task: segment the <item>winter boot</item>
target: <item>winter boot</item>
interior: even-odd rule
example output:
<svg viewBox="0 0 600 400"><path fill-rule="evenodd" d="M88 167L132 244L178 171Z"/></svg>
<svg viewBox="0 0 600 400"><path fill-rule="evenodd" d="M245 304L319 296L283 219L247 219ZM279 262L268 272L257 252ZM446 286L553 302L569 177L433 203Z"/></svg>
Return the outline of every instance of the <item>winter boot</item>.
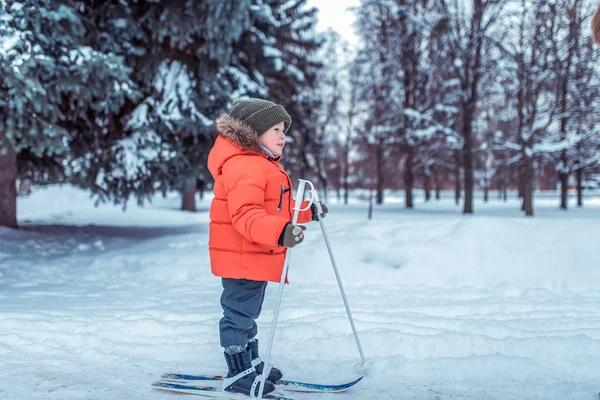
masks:
<svg viewBox="0 0 600 400"><path fill-rule="evenodd" d="M231 354L224 353L229 371L226 379L223 380L223 389L227 391L246 394L251 397L257 397L259 393L260 378L252 364L251 352L247 350L242 352ZM275 386L266 379L263 394L267 394L275 390Z"/></svg>
<svg viewBox="0 0 600 400"><path fill-rule="evenodd" d="M262 374L264 367L264 362L260 359L258 351L258 339L254 339L250 341L249 340L247 348L251 352L252 362L252 366L254 366L258 374ZM274 383L282 379L283 375L279 369L272 367L267 380Z"/></svg>

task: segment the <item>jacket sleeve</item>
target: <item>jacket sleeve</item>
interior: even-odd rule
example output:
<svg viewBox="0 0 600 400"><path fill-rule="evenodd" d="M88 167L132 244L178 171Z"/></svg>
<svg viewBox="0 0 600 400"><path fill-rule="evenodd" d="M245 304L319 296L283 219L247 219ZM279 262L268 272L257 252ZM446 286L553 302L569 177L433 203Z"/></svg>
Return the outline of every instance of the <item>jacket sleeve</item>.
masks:
<svg viewBox="0 0 600 400"><path fill-rule="evenodd" d="M288 221L284 218L278 216L268 215L264 207L266 182L267 178L257 163L252 162L252 156L236 156L224 164L222 171L224 186L227 196L228 207L233 226L240 234L250 241L268 245L277 246L280 235Z"/></svg>
<svg viewBox="0 0 600 400"><path fill-rule="evenodd" d="M309 209L305 211L301 211L298 216L298 223L301 224L305 224L311 222L312 222L312 211L310 207ZM306 200L301 203L301 208L306 208L309 202L310 201Z"/></svg>

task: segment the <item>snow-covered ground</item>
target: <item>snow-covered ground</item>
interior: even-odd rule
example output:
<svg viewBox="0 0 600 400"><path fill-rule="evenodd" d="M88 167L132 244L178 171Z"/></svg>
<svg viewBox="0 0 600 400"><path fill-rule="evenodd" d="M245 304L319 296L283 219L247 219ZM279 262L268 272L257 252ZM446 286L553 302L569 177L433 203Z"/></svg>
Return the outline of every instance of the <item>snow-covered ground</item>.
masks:
<svg viewBox="0 0 600 400"><path fill-rule="evenodd" d="M557 198L536 201L536 218L522 218L516 199L505 204L492 199L489 204L476 203L474 216L464 216L451 200L417 204L417 210L405 211L397 201L375 209L374 220L366 221L366 203L357 201L348 206L330 203L331 212L325 221L369 365L367 378L347 393L326 395L292 394L296 399L597 399L600 388L600 199L590 199L583 209L557 210ZM96 209L86 193L72 188L49 187L19 201L19 218L23 229L16 232L0 228L0 400L59 399L144 399L184 399L180 396L149 388L162 372L222 373L226 370L218 340L220 280L210 274L207 246L208 199L200 204L201 213L180 212L177 195L140 208L132 204L126 210L106 204ZM292 251L291 284L286 287L273 353L274 363L290 378L337 383L353 377L359 357L318 224L310 224L306 241ZM266 344L276 296L276 285L270 285L259 326L262 345Z"/></svg>

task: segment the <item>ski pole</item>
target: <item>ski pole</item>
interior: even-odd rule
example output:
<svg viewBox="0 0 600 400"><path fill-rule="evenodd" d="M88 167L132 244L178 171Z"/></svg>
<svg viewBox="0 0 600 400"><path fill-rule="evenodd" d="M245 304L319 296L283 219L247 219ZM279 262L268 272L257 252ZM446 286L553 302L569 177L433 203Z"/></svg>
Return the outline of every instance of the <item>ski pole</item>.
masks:
<svg viewBox="0 0 600 400"><path fill-rule="evenodd" d="M363 369L365 365L365 358L352 315L342 283L341 279L333 253L323 220L321 217L322 209L318 196L318 192L311 195L317 208L317 219L319 220L321 228L326 244L340 290L347 313L353 332L361 359ZM314 191L312 184L310 189Z"/></svg>
<svg viewBox="0 0 600 400"><path fill-rule="evenodd" d="M271 352L281 303L283 291L289 267L291 248L287 248L282 273L280 280L277 300L268 343L264 363L263 372L261 377L258 398L262 399L265 383L272 367L269 363L270 361ZM293 226L297 223L299 212L309 210L313 202L314 187L310 181L299 179L299 185L296 198L292 222ZM308 204L305 208L301 208L306 185L307 183L311 188L311 197Z"/></svg>

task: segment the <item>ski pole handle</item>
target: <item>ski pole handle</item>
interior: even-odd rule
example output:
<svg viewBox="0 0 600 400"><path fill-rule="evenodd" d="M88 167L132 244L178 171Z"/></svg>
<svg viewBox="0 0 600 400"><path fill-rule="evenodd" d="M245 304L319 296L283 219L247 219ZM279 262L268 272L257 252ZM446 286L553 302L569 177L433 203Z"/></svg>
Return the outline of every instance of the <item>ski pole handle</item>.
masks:
<svg viewBox="0 0 600 400"><path fill-rule="evenodd" d="M299 187L297 192L296 203L294 209L296 211L307 211L311 207L313 203L318 204L318 196L314 186L311 182L307 180L299 179ZM310 197L308 205L304 208L300 208L303 200L304 194L306 187L306 185L310 186ZM315 202L315 197L317 201ZM294 220L297 221L297 218ZM293 216L296 217L296 215Z"/></svg>

